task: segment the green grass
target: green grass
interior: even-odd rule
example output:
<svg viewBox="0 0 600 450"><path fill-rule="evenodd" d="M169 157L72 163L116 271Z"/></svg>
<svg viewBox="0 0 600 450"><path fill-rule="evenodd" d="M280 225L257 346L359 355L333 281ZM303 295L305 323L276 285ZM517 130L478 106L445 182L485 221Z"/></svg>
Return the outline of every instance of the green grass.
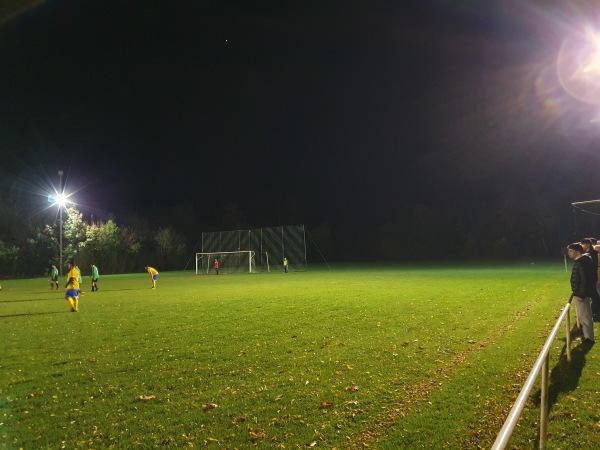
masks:
<svg viewBox="0 0 600 450"><path fill-rule="evenodd" d="M191 448L300 448L457 449L490 447L569 294L568 276L560 264L489 267L445 267L339 266L330 271L310 268L305 273L201 276L180 272L162 273L154 291L146 274L103 276L99 283L100 291L82 295L79 313L71 313L60 291L50 291L47 279L5 281L0 296L0 328L2 339L0 366L0 448ZM600 448L600 412L597 407L600 388L600 364L594 347L588 354L577 348L570 366L562 357L564 329L554 344L550 362L552 375L549 449ZM536 449L539 392L532 397L508 448Z"/></svg>

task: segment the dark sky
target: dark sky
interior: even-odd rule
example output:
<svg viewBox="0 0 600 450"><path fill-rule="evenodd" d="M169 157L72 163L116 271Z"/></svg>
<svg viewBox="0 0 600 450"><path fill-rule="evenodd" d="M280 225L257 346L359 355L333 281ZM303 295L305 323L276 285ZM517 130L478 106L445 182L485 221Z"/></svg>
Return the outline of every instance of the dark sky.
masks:
<svg viewBox="0 0 600 450"><path fill-rule="evenodd" d="M45 1L0 24L0 141L2 188L33 192L57 181L56 170L63 168L67 174L67 189L78 189L75 201L97 211L155 213L166 207L188 202L204 218L222 216L226 204L236 203L253 226L270 226L282 223L378 223L398 219L408 205L464 207L510 201L526 203L544 200L564 208L569 202L600 197L596 179L599 110L593 92L570 96L559 81L556 61L570 36L577 40L598 14L580 1L576 10L564 2L542 1L411 0L393 1L81 1Z"/></svg>

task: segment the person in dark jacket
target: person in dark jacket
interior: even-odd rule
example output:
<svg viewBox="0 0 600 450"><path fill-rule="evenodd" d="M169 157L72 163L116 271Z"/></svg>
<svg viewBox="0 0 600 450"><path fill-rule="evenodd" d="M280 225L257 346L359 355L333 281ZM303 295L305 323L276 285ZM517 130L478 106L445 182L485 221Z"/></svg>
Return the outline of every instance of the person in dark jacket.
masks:
<svg viewBox="0 0 600 450"><path fill-rule="evenodd" d="M593 315L597 315L600 314L600 295L598 283L598 278L599 264L598 251L594 247L597 243L597 239L589 237L581 240L581 244L585 253L589 254L593 262L593 265L596 269L596 274L595 289L592 294L591 301L591 306Z"/></svg>
<svg viewBox="0 0 600 450"><path fill-rule="evenodd" d="M593 263L591 258L588 254L584 254L583 247L578 243L568 244L568 254L570 258L574 260L574 263L570 280L573 299L576 305L577 317L582 330L584 344L594 344L594 325L590 301L593 290L595 290L596 268L593 267Z"/></svg>

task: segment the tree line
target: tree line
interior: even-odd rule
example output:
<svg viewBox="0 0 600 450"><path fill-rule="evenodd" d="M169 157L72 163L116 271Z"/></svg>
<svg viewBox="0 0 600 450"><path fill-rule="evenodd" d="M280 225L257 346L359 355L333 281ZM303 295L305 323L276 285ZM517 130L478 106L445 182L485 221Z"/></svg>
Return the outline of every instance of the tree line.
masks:
<svg viewBox="0 0 600 450"><path fill-rule="evenodd" d="M568 208L557 208L550 199L541 198L534 202L519 201L518 195L515 201L510 201L449 206L403 205L386 210L387 221L374 221L366 215L363 222L341 218L312 225L306 223L308 264L326 261L414 261L556 259L561 258L561 248L573 238L572 217ZM96 264L105 275L140 271L149 264L162 270L181 270L189 266L194 269L194 251L200 251L197 240L202 231L250 229L266 225L248 219L238 205L230 203L224 208L222 217L216 216L210 224L189 204L176 205L171 209L157 212L153 222L134 214L123 218L123 223L111 216L97 219L74 208L67 208L63 214L63 264L73 258L85 273L91 263ZM60 224L56 216L52 218L31 214L19 203L0 198L0 277L28 277L45 275L51 264L59 264ZM594 223L584 232L582 218L578 219L577 232L580 238L593 232L600 221L593 215ZM289 214L284 224L302 224L302 218ZM165 223L167 219L178 227ZM565 200L558 204L569 205Z"/></svg>
<svg viewBox="0 0 600 450"><path fill-rule="evenodd" d="M144 233L131 226L120 225L112 218L104 220L85 220L82 213L73 207L64 209L62 225L62 259L64 264L73 259L84 272L93 262L106 274L130 273L143 270L144 265L152 264L165 270L183 269L188 256L188 248L185 236L171 226L162 226ZM33 277L47 274L52 264L59 266L60 258L60 220L49 224L31 219L23 221L16 209L3 205L4 213L0 222L0 275L4 277Z"/></svg>

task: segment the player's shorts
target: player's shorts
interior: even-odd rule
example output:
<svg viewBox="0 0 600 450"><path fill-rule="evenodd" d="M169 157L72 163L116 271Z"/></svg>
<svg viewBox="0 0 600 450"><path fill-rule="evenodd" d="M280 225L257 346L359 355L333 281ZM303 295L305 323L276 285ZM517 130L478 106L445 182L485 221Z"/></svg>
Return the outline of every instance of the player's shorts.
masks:
<svg viewBox="0 0 600 450"><path fill-rule="evenodd" d="M154 275L152 279L155 281L158 279L159 275L158 273Z"/></svg>
<svg viewBox="0 0 600 450"><path fill-rule="evenodd" d="M98 280L98 278L92 278L92 282L96 283Z"/></svg>
<svg viewBox="0 0 600 450"><path fill-rule="evenodd" d="M79 296L79 290L77 289L67 289L65 293L65 298L70 298L68 297L75 298Z"/></svg>
<svg viewBox="0 0 600 450"><path fill-rule="evenodd" d="M58 276L53 276L52 278L51 276L51 281L56 282L58 281Z"/></svg>

